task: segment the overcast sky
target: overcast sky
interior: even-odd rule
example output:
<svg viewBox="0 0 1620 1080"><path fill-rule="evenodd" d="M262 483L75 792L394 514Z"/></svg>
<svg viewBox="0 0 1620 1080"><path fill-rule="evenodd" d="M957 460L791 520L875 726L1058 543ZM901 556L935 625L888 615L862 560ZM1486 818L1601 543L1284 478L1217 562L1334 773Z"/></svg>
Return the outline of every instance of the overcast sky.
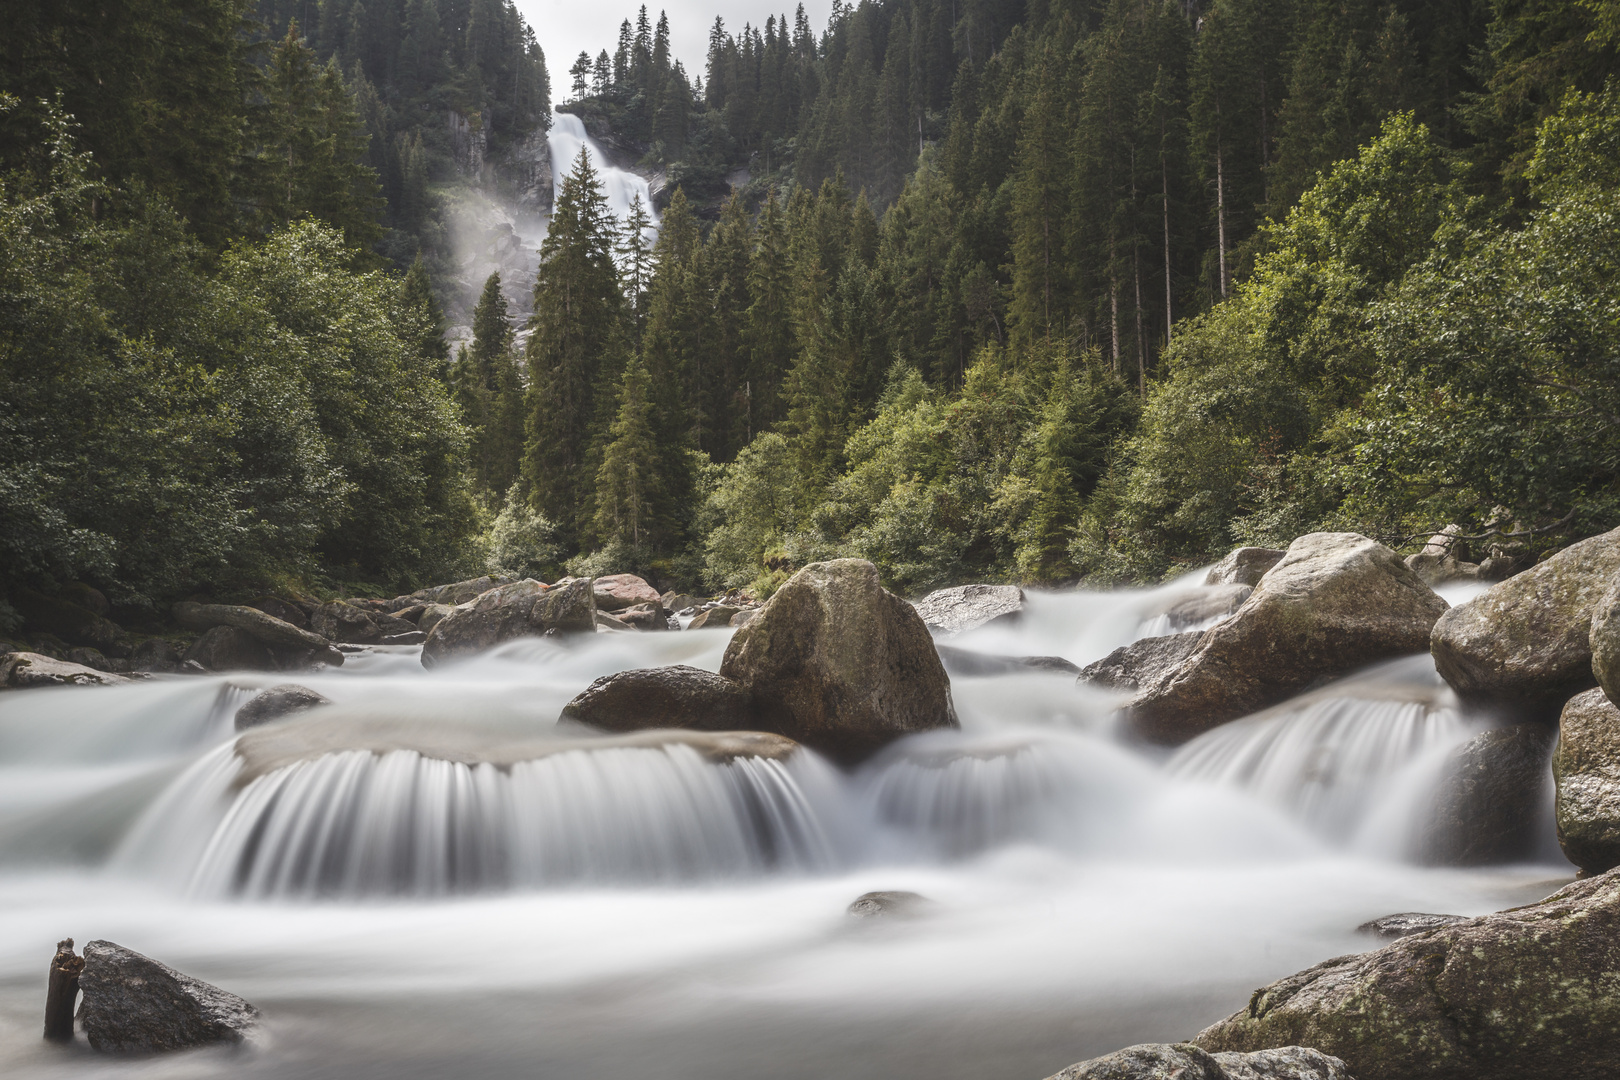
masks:
<svg viewBox="0 0 1620 1080"><path fill-rule="evenodd" d="M613 54L620 22L629 17L633 25L641 3L628 0L516 0L517 5L533 28L547 58L555 100L564 100L570 92L568 70L582 49L594 57L603 49ZM746 21L762 27L768 15L786 15L791 22L797 3L786 0L667 0L647 3L650 21L655 27L660 9L668 12L674 56L683 63L689 76L703 76L709 29L716 15L723 17L727 30L735 33ZM806 12L818 37L825 28L832 0L803 0Z"/></svg>

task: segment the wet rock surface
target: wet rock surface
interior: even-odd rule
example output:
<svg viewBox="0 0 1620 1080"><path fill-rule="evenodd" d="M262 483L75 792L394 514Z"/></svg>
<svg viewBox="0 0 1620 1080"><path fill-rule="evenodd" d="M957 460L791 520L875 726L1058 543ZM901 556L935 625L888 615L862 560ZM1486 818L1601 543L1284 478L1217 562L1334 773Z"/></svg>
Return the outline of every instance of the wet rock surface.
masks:
<svg viewBox="0 0 1620 1080"><path fill-rule="evenodd" d="M608 731L624 732L656 728L680 728L709 731L749 729L753 723L749 696L737 683L714 673L683 665L632 670L599 678L563 708L562 717Z"/></svg>
<svg viewBox="0 0 1620 1080"><path fill-rule="evenodd" d="M91 1046L101 1052L153 1053L223 1042L240 1042L256 1027L259 1011L244 999L109 941L91 941L83 947L84 967L78 981L83 995L78 1018Z"/></svg>
<svg viewBox="0 0 1620 1080"><path fill-rule="evenodd" d="M1235 549L1208 571L1204 583L1209 586L1234 584L1252 586L1257 585L1262 577L1285 556L1285 550L1249 546Z"/></svg>
<svg viewBox="0 0 1620 1080"><path fill-rule="evenodd" d="M1242 608L1201 635L1195 649L1173 669L1156 671L1151 679L1142 679L1125 716L1134 733L1150 741L1175 745L1222 723L1279 702L1317 682L1378 661L1422 651L1428 644L1431 629L1448 606L1388 548L1357 533L1315 533L1296 539L1282 559L1266 573Z"/></svg>
<svg viewBox="0 0 1620 1080"><path fill-rule="evenodd" d="M1518 725L1483 732L1449 755L1420 843L1421 858L1433 865L1471 866L1510 862L1530 857L1546 827L1545 814L1546 794L1551 781L1549 764L1556 732L1542 725Z"/></svg>
<svg viewBox="0 0 1620 1080"><path fill-rule="evenodd" d="M331 703L329 699L314 690L295 684L282 684L266 689L244 704L237 710L234 720L235 730L239 732L306 710Z"/></svg>
<svg viewBox="0 0 1620 1080"><path fill-rule="evenodd" d="M132 681L127 677L98 670L85 665L54 659L34 652L21 651L0 654L0 689L19 689L54 686L107 686L124 684Z"/></svg>
<svg viewBox="0 0 1620 1080"><path fill-rule="evenodd" d="M1024 609L1025 596L1018 586L975 584L936 590L913 605L931 632L943 636L951 636L994 623L1009 622L1018 618Z"/></svg>
<svg viewBox="0 0 1620 1080"><path fill-rule="evenodd" d="M1552 760L1556 797L1555 815L1560 844L1567 858L1586 873L1601 873L1620 865L1620 709L1599 689L1578 695L1566 704L1560 718L1558 744Z"/></svg>
<svg viewBox="0 0 1620 1080"><path fill-rule="evenodd" d="M1316 1050L1292 1045L1249 1053L1210 1053L1191 1043L1171 1044L1142 1044L1070 1066L1047 1080L1355 1080L1345 1062Z"/></svg>
<svg viewBox="0 0 1620 1080"><path fill-rule="evenodd" d="M1407 912L1389 915L1368 921L1358 926L1357 931L1388 940L1396 939L1469 921L1468 917L1445 914Z"/></svg>
<svg viewBox="0 0 1620 1080"><path fill-rule="evenodd" d="M846 762L860 760L903 734L958 726L946 673L927 628L911 605L880 587L876 566L863 560L845 559L807 565L781 586L750 623L734 631L719 673L738 682L749 694L758 725Z"/></svg>
<svg viewBox="0 0 1620 1080"><path fill-rule="evenodd" d="M475 654L503 642L526 636L541 636L552 630L562 633L593 633L597 625L593 591L589 579L580 579L550 587L531 578L490 589L470 601L455 608L434 624L423 645L422 662L426 666Z"/></svg>
<svg viewBox="0 0 1620 1080"><path fill-rule="evenodd" d="M1064 658L1051 656L1008 656L984 653L939 644L937 651L948 673L968 677L982 677L1012 674L1047 673L1063 675L1078 675L1082 669Z"/></svg>
<svg viewBox="0 0 1620 1080"><path fill-rule="evenodd" d="M864 894L851 903L846 910L847 917L863 920L888 919L910 919L924 915L934 902L918 893L907 891L872 891Z"/></svg>
<svg viewBox="0 0 1620 1080"><path fill-rule="evenodd" d="M1593 618L1604 595L1620 573L1620 533L1619 529L1578 542L1530 569L1496 585L1477 598L1448 611L1434 626L1431 647L1438 671L1465 700L1514 708L1530 718L1552 722L1565 701L1595 684L1590 638Z"/></svg>
<svg viewBox="0 0 1620 1080"><path fill-rule="evenodd" d="M1541 902L1403 938L1374 952L1335 958L1257 990L1246 1008L1200 1032L1196 1044L1209 1051L1247 1051L1285 1043L1313 1046L1344 1061L1358 1080L1594 1080L1620 1075L1620 1041L1613 1036L1620 1019L1620 871L1568 885Z"/></svg>
<svg viewBox="0 0 1620 1080"><path fill-rule="evenodd" d="M1079 672L1078 682L1109 690L1133 692L1144 686L1166 678L1183 662L1196 651L1202 636L1201 631L1156 637L1143 638L1115 650L1103 658L1088 665Z"/></svg>

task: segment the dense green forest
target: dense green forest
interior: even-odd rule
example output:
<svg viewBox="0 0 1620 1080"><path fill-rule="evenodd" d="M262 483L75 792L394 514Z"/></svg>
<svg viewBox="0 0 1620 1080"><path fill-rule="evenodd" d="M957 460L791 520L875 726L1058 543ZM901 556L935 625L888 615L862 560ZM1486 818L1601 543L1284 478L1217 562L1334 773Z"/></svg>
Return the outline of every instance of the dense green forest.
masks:
<svg viewBox="0 0 1620 1080"><path fill-rule="evenodd" d="M1244 542L1281 543L1312 528L1353 528L1406 547L1451 523L1476 549L1546 550L1620 520L1619 88L1620 8L1606 0L1212 0L873 0L835 7L819 35L799 12L711 33L705 71L690 74L670 55L668 19L636 12L597 56L576 57L556 95L623 159L662 178L658 238L611 215L590 161L564 162L526 326L516 326L496 278L481 292L468 345L452 359L443 338L444 194L453 184L501 184L491 163L543 137L553 95L543 50L509 0L74 0L26 10L0 48L0 583L12 596L87 581L134 608L196 590L370 588L382 591L491 569L543 576L631 570L682 588L769 590L798 564L841 553L869 557L904 592L971 578L1036 582L1154 580Z"/></svg>

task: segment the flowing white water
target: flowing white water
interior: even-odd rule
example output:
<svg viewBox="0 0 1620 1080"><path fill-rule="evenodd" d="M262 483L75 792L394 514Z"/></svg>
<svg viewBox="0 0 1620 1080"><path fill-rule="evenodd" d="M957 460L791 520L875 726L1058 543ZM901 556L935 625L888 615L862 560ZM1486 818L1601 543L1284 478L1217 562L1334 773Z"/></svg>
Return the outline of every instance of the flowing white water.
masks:
<svg viewBox="0 0 1620 1080"><path fill-rule="evenodd" d="M1479 729L1420 657L1375 668L1204 735L1172 755L1135 748L1115 737L1111 696L1077 689L1070 676L1034 671L953 681L963 731L913 736L849 773L811 754L710 760L690 745L592 747L555 719L562 704L602 673L676 662L717 670L728 631L524 640L428 673L409 647L358 653L344 668L298 679L329 696L354 730L399 732L405 746L357 746L248 769L235 751L234 708L277 677L247 674L0 695L0 1016L0 1071L8 1076L83 1077L114 1066L38 1046L43 967L58 937L108 937L250 997L270 1018L265 1045L232 1058L198 1054L142 1067L158 1075L312 1077L656 1074L662 1077L1038 1077L1132 1041L1179 1039L1242 1005L1255 985L1367 943L1351 933L1360 921L1401 909L1481 913L1543 895L1569 868L1551 865L1460 871L1417 867L1404 851L1446 754ZM1143 592L1035 594L1022 622L970 632L951 644L1001 655L1057 655L1082 665L1139 636L1188 583ZM861 891L914 888L937 903L912 923L851 927L842 910ZM424 729L481 752L436 756Z"/></svg>
<svg viewBox="0 0 1620 1080"><path fill-rule="evenodd" d="M653 223L643 237L649 245L655 240L659 216L653 204L648 180L632 172L613 166L600 146L590 138L580 117L570 113L556 112L548 135L554 178L554 201L561 191L562 183L575 164L582 151L587 153L592 166L596 171L610 210L622 224L627 218L637 198Z"/></svg>

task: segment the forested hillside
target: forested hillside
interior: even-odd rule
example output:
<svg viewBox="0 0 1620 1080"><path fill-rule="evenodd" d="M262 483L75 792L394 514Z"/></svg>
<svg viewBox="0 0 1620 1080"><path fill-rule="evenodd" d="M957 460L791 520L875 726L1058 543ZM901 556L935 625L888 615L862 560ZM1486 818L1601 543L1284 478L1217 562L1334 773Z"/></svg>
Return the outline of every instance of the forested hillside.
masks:
<svg viewBox="0 0 1620 1080"><path fill-rule="evenodd" d="M543 41L507 0L72 0L25 10L5 40L0 104L0 575L11 598L85 581L136 607L195 590L401 586L465 572L637 572L682 588L769 590L797 565L837 553L867 556L902 591L962 580L1153 580L1242 542L1276 543L1313 528L1352 528L1403 546L1450 524L1476 549L1536 553L1615 523L1620 369L1616 274L1620 94L1612 86L1620 17L1606 0L1212 0L865 0L814 29L799 11L711 31L706 70L688 73L670 56L667 18L634 11L598 55L574 58L555 95L622 158L661 179L658 240L611 215L589 162L563 162L527 326L515 326L498 279L483 289L468 347L451 361L433 288L452 271L443 207L452 188L532 182L552 99Z"/></svg>

